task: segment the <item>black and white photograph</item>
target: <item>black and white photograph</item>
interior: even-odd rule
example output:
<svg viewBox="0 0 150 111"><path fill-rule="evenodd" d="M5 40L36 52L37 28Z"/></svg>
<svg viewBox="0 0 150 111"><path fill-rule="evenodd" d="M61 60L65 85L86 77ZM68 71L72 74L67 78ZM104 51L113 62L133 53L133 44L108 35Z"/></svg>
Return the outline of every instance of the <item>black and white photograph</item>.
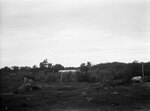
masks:
<svg viewBox="0 0 150 111"><path fill-rule="evenodd" d="M3 111L150 111L150 0L0 0L0 110Z"/></svg>

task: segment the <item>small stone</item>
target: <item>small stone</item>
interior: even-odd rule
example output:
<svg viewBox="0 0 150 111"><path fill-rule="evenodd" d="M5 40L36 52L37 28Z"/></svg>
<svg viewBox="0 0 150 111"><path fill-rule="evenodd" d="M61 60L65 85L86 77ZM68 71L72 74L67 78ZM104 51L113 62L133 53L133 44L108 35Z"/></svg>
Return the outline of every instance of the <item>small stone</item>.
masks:
<svg viewBox="0 0 150 111"><path fill-rule="evenodd" d="M7 108L9 107L5 107L5 110L9 109Z"/></svg>
<svg viewBox="0 0 150 111"><path fill-rule="evenodd" d="M87 98L88 103L89 102L93 100L93 98Z"/></svg>
<svg viewBox="0 0 150 111"><path fill-rule="evenodd" d="M82 94L83 96L88 95L84 92L82 92Z"/></svg>
<svg viewBox="0 0 150 111"><path fill-rule="evenodd" d="M119 93L115 91L110 94L115 94L115 95Z"/></svg>
<svg viewBox="0 0 150 111"><path fill-rule="evenodd" d="M26 98L26 100L30 100L30 98Z"/></svg>
<svg viewBox="0 0 150 111"><path fill-rule="evenodd" d="M106 90L109 88L105 87L103 88Z"/></svg>

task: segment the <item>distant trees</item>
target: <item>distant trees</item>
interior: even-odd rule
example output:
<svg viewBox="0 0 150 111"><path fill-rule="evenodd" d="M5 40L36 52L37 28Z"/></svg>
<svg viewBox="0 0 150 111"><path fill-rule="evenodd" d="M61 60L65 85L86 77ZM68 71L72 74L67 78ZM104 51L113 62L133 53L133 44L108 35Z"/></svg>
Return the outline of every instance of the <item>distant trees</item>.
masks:
<svg viewBox="0 0 150 111"><path fill-rule="evenodd" d="M52 63L48 63L48 68L51 69L52 67Z"/></svg>
<svg viewBox="0 0 150 111"><path fill-rule="evenodd" d="M87 65L86 63L82 63L80 66L80 70L81 72L85 72L86 73L88 71L91 66L91 62L87 62Z"/></svg>
<svg viewBox="0 0 150 111"><path fill-rule="evenodd" d="M79 69L81 70L76 72L76 77L78 82L96 82L105 83L110 82L108 83L113 84L113 82L116 84L125 84L130 83L131 78L134 76L142 76L142 63L137 62L139 61L134 61L131 63L123 63L117 62L107 63L103 63L95 65L91 65L91 62L83 63L78 67L64 67L64 66L60 64L55 64L54 66L51 62L50 64L47 59L44 59L43 61L39 63L39 68L36 64L32 67L25 66L21 67L15 66L9 67L5 67L0 69L0 72L3 78L3 75L8 75L12 73L17 76L20 77L20 75L32 75L39 79L39 80L43 78L46 80L44 81L60 81L58 80L57 80L60 76L58 72L60 70L66 69L70 70L73 69L77 70ZM148 63L143 63L144 65L144 75L146 76L150 76L150 62L146 62Z"/></svg>
<svg viewBox="0 0 150 111"><path fill-rule="evenodd" d="M17 66L13 66L10 68L12 68L14 72L18 72L19 71L19 67Z"/></svg>
<svg viewBox="0 0 150 111"><path fill-rule="evenodd" d="M82 63L79 68L81 72L78 73L77 78L79 82L89 82L90 79L89 74L88 72L92 65L91 66L91 62L86 62L88 63Z"/></svg>
<svg viewBox="0 0 150 111"><path fill-rule="evenodd" d="M36 69L38 68L37 65L35 65L31 68Z"/></svg>
<svg viewBox="0 0 150 111"><path fill-rule="evenodd" d="M51 65L53 64L51 63L49 63L47 59L44 59L43 61L39 63L39 68L37 65L33 65L33 67L25 66L20 67L16 66L12 66L11 68L6 66L6 67L0 69L1 72L17 72L21 71L28 72L30 71L36 73L39 71L54 72L58 72L59 70L63 70L64 68L64 66L60 64Z"/></svg>
<svg viewBox="0 0 150 111"><path fill-rule="evenodd" d="M6 72L11 72L12 70L12 69L6 66L3 68L1 68L1 73Z"/></svg>
<svg viewBox="0 0 150 111"><path fill-rule="evenodd" d="M22 71L26 71L31 69L31 67L27 66L22 67L18 68Z"/></svg>
<svg viewBox="0 0 150 111"><path fill-rule="evenodd" d="M87 63L87 67L89 68L93 65L90 64L92 63L88 61Z"/></svg>
<svg viewBox="0 0 150 111"><path fill-rule="evenodd" d="M87 72L87 68L85 63L82 63L80 66L80 71L83 72Z"/></svg>
<svg viewBox="0 0 150 111"><path fill-rule="evenodd" d="M44 69L48 68L48 60L46 59L45 60L44 59L42 63L41 61L39 65L40 69L44 70Z"/></svg>
<svg viewBox="0 0 150 111"><path fill-rule="evenodd" d="M32 73L34 74L38 73L39 69L37 66L38 65L34 65L32 68Z"/></svg>
<svg viewBox="0 0 150 111"><path fill-rule="evenodd" d="M65 67L60 64L57 64L52 67L54 72L58 72L59 70L63 70L64 68Z"/></svg>
<svg viewBox="0 0 150 111"><path fill-rule="evenodd" d="M44 70L43 71L45 70L47 72L58 72L60 70L65 69L63 68L65 67L60 64L52 65L52 63L49 63L47 59L46 59L44 60L42 61L44 62L40 62L39 67L40 65L40 70Z"/></svg>

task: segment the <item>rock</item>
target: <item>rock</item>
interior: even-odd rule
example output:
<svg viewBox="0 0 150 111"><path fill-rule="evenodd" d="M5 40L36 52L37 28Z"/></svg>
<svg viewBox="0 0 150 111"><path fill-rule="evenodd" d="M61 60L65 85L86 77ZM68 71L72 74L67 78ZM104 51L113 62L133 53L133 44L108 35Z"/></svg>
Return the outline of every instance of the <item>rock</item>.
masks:
<svg viewBox="0 0 150 111"><path fill-rule="evenodd" d="M110 94L113 94L115 95L119 93L115 91Z"/></svg>
<svg viewBox="0 0 150 111"><path fill-rule="evenodd" d="M105 87L103 88L106 90L109 88Z"/></svg>
<svg viewBox="0 0 150 111"><path fill-rule="evenodd" d="M91 102L93 99L94 98L86 98L88 102Z"/></svg>
<svg viewBox="0 0 150 111"><path fill-rule="evenodd" d="M7 108L9 107L5 107L5 110L9 109Z"/></svg>
<svg viewBox="0 0 150 111"><path fill-rule="evenodd" d="M26 100L30 100L30 98L26 98Z"/></svg>
<svg viewBox="0 0 150 111"><path fill-rule="evenodd" d="M18 93L23 93L28 92L33 90L31 89L33 89L31 84L27 83L29 84L24 84L19 87L18 89Z"/></svg>
<svg viewBox="0 0 150 111"><path fill-rule="evenodd" d="M19 87L17 91L15 91L16 94L20 93L24 93L34 90L43 88L42 87L42 86L37 84L25 83L23 84Z"/></svg>
<svg viewBox="0 0 150 111"><path fill-rule="evenodd" d="M86 96L87 94L84 92L82 92L82 96Z"/></svg>

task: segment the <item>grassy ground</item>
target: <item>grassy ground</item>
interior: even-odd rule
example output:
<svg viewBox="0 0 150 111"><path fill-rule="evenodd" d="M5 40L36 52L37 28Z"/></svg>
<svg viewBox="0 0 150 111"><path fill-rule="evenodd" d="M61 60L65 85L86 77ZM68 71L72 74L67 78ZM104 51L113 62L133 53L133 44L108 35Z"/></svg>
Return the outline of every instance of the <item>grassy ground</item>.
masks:
<svg viewBox="0 0 150 111"><path fill-rule="evenodd" d="M110 87L102 86L99 84L77 83L64 83L60 84L52 83L54 84L49 84L47 85L42 89L35 90L24 94L1 94L0 98L1 100L1 110L4 111L4 110L9 111L149 111L150 109L150 90L148 85L140 84L129 86L120 86Z"/></svg>

